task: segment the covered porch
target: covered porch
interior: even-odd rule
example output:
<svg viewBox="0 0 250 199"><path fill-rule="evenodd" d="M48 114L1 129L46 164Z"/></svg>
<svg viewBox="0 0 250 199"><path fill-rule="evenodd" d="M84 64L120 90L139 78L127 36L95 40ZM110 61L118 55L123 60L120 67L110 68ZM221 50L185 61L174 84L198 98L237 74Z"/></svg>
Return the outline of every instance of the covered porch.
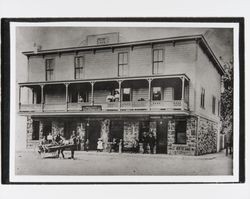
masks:
<svg viewBox="0 0 250 199"><path fill-rule="evenodd" d="M185 75L180 75L176 76L162 76L115 79L107 79L91 81L77 81L38 83L19 84L19 108L20 112L84 112L107 111L124 111L145 110L149 111L166 110L188 110L189 106L189 78ZM23 90L28 90L28 100L23 100L22 94Z"/></svg>

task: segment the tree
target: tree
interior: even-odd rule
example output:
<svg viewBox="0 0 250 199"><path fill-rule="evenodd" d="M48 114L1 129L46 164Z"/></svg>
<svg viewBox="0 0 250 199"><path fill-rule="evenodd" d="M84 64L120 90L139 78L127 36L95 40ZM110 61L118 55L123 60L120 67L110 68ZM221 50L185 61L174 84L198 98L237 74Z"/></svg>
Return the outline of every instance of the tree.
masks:
<svg viewBox="0 0 250 199"><path fill-rule="evenodd" d="M224 132L227 136L227 141L231 144L232 144L233 138L233 65L232 61L230 62L225 64L224 66L225 70L225 74L222 78L223 82L224 90L221 96L221 114L222 126L223 134Z"/></svg>

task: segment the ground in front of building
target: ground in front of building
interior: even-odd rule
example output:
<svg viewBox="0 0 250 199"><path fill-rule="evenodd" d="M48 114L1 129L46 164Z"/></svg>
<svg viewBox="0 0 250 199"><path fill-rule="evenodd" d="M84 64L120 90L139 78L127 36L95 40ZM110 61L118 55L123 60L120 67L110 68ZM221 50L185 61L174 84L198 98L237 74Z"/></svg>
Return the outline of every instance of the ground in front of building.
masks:
<svg viewBox="0 0 250 199"><path fill-rule="evenodd" d="M68 159L70 156L70 151L65 151L65 159L59 158L42 158L34 151L20 151L16 153L16 175L232 175L233 169L233 162L231 156L226 156L224 151L218 153L199 156L182 156L180 155L176 156L161 154L134 154L126 153L118 154L120 153L91 152L75 151L75 160Z"/></svg>

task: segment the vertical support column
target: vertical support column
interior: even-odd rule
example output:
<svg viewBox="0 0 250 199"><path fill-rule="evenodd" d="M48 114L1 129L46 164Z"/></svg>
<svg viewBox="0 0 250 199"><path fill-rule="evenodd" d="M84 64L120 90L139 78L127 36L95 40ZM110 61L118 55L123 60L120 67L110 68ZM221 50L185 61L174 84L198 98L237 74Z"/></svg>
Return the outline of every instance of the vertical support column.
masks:
<svg viewBox="0 0 250 199"><path fill-rule="evenodd" d="M149 89L148 92L148 110L150 110L151 106L151 85L152 79L147 79L148 81L149 86L148 89Z"/></svg>
<svg viewBox="0 0 250 199"><path fill-rule="evenodd" d="M93 107L94 103L94 86L95 82L91 82L91 104Z"/></svg>
<svg viewBox="0 0 250 199"><path fill-rule="evenodd" d="M41 100L42 112L44 112L44 84L39 85L41 86Z"/></svg>
<svg viewBox="0 0 250 199"><path fill-rule="evenodd" d="M65 89L66 93L65 96L66 107L66 111L68 111L68 89L69 83L65 83Z"/></svg>
<svg viewBox="0 0 250 199"><path fill-rule="evenodd" d="M119 87L119 96L118 109L120 112L121 108L121 87L122 81L120 80L118 81Z"/></svg>
<svg viewBox="0 0 250 199"><path fill-rule="evenodd" d="M181 105L181 109L184 110L184 92L185 78L183 77L181 77L182 83L182 92Z"/></svg>
<svg viewBox="0 0 250 199"><path fill-rule="evenodd" d="M19 86L19 110L21 110L21 90L22 86Z"/></svg>
<svg viewBox="0 0 250 199"><path fill-rule="evenodd" d="M34 88L30 89L32 90L32 104L34 104Z"/></svg>

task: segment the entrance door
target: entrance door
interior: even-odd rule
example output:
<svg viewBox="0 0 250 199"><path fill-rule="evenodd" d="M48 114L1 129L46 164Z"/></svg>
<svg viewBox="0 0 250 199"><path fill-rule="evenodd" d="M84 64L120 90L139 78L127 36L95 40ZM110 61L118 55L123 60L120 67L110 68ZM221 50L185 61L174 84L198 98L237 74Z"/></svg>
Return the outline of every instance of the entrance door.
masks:
<svg viewBox="0 0 250 199"><path fill-rule="evenodd" d="M101 126L99 121L89 121L89 126L87 128L87 139L89 139L89 150L96 150L97 148L97 142L99 137L100 139L100 136Z"/></svg>
<svg viewBox="0 0 250 199"><path fill-rule="evenodd" d="M157 138L156 143L157 141L156 146L156 152L159 153L167 154L167 136L168 138L167 133L168 135L167 130L168 132L167 125L167 121L165 120L161 120L163 121L157 121L157 136L156 136Z"/></svg>
<svg viewBox="0 0 250 199"><path fill-rule="evenodd" d="M110 134L110 140L111 142L113 138L115 138L119 141L121 139L123 139L124 123L123 121L119 121L113 120L115 121L111 121Z"/></svg>
<svg viewBox="0 0 250 199"><path fill-rule="evenodd" d="M44 135L46 140L47 139L47 135L52 132L52 125L51 121L46 121L44 122L43 131L43 137Z"/></svg>

